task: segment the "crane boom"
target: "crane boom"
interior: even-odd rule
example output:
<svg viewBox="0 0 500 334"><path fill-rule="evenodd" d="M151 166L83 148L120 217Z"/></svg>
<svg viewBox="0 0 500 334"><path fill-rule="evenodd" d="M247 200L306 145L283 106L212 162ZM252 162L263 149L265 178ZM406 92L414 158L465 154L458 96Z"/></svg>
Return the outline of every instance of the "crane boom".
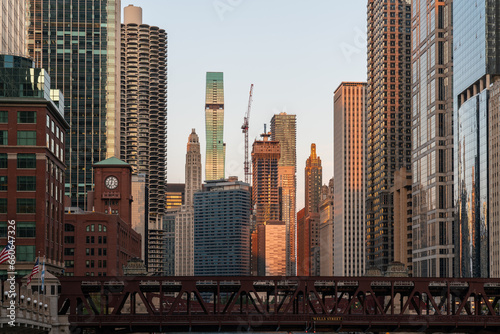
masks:
<svg viewBox="0 0 500 334"><path fill-rule="evenodd" d="M249 184L250 184L251 180L250 164L249 159L249 148L248 137L249 121L250 117L251 107L253 96L253 84L251 84L250 88L248 106L244 119L244 123L241 127L242 131L243 134L244 132L245 150L245 157L244 166L245 182Z"/></svg>

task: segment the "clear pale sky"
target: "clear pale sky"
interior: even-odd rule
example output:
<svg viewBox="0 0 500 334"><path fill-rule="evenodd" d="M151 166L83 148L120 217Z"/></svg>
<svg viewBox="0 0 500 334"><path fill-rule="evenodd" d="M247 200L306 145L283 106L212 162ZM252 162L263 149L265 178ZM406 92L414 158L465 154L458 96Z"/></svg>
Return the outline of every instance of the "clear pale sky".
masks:
<svg viewBox="0 0 500 334"><path fill-rule="evenodd" d="M241 128L247 107L250 84L254 83L254 94L249 127L250 151L252 143L263 131L263 123L269 124L273 114L284 112L297 115L297 211L304 206L304 166L310 152L310 143L316 143L318 154L322 160L324 185L333 175L333 92L342 81L366 81L366 0L338 1L334 0L148 0L122 0L122 8L131 4L143 8L143 23L160 27L168 32L168 161L167 180L172 183L183 183L186 146L191 129L195 128L200 137L203 165L205 158L204 101L206 72L224 72L225 113L224 138L226 145L226 176L236 175L243 181L244 139Z"/></svg>

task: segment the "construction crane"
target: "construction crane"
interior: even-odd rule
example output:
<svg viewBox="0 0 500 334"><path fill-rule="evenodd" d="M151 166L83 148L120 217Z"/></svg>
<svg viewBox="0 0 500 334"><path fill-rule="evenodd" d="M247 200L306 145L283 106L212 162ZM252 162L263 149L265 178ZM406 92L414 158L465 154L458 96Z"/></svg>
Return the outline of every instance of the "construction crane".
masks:
<svg viewBox="0 0 500 334"><path fill-rule="evenodd" d="M250 114L253 95L253 84L251 84L250 89L248 106L247 111L244 118L244 122L242 126L241 125L242 133L244 133L245 149L245 157L244 166L245 182L249 184L250 184L251 180L250 164L249 159L249 151L248 134Z"/></svg>

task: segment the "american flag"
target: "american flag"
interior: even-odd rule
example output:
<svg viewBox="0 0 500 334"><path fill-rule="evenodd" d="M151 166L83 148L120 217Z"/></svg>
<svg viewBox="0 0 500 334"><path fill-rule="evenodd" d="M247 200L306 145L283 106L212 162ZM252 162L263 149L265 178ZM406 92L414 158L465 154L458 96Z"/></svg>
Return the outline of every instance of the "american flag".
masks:
<svg viewBox="0 0 500 334"><path fill-rule="evenodd" d="M33 276L38 273L39 273L40 270L39 265L39 259L37 256L37 258L32 271L27 280L27 285L29 285L31 281Z"/></svg>
<svg viewBox="0 0 500 334"><path fill-rule="evenodd" d="M13 246L13 244L9 242L5 248L4 246L4 248L0 254L0 264L5 262L10 259L10 255L11 255L9 251Z"/></svg>

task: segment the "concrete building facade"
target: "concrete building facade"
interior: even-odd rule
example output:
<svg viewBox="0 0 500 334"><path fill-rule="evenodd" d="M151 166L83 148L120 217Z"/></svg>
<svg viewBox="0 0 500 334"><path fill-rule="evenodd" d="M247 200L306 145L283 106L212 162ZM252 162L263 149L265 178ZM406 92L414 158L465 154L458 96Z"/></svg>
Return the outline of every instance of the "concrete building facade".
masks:
<svg viewBox="0 0 500 334"><path fill-rule="evenodd" d="M120 147L120 157L131 165L134 174L141 174L145 176L145 180L148 200L139 204L147 204L146 208L138 208L147 211L147 235L145 246L147 251L145 261L148 271L158 274L162 274L165 237L163 229L163 216L165 212L166 170L167 88L167 36L166 31L155 26L144 24L142 18L142 8L130 5L124 8L124 23L121 27L121 111L120 124L121 128Z"/></svg>
<svg viewBox="0 0 500 334"><path fill-rule="evenodd" d="M365 274L366 256L366 152L366 83L356 82L344 82L335 90L334 97L334 152L335 200L334 234L336 238L334 248L334 276L361 276Z"/></svg>
<svg viewBox="0 0 500 334"><path fill-rule="evenodd" d="M394 261L396 262L403 263L407 269L410 276L413 272L412 249L412 194L411 190L412 180L412 175L404 167L395 173L394 181L394 185L391 190L394 208Z"/></svg>
<svg viewBox="0 0 500 334"><path fill-rule="evenodd" d="M412 191L413 209L412 213L413 225L413 275L420 277L451 277L453 273L454 244L453 239L454 210L453 203L453 98L452 79L453 75L452 0L434 2L430 0L412 0L412 88L412 166L413 180ZM395 243L397 238L395 233Z"/></svg>
<svg viewBox="0 0 500 334"><path fill-rule="evenodd" d="M0 54L26 56L26 30L25 26L26 14L26 2L17 0L0 0Z"/></svg>
<svg viewBox="0 0 500 334"><path fill-rule="evenodd" d="M367 81L367 147L367 163L366 167L367 189L367 268L375 266L384 271L393 260L393 209L390 191L394 181L394 173L402 167L411 170L411 44L411 0L397 0L390 2L369 0L367 8L368 54Z"/></svg>

